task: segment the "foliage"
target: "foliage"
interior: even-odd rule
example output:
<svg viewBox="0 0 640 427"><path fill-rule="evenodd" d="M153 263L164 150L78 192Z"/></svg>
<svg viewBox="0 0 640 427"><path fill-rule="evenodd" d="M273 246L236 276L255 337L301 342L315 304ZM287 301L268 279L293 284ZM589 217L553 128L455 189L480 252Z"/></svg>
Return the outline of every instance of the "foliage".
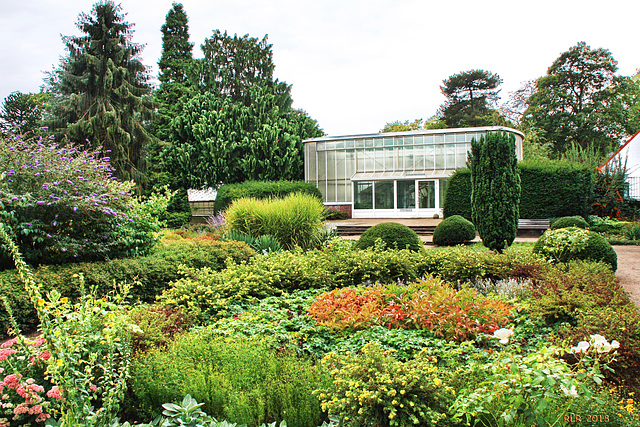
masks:
<svg viewBox="0 0 640 427"><path fill-rule="evenodd" d="M406 225L392 222L383 222L375 225L371 227L362 234L356 244L356 248L360 249L364 249L376 246L376 242L379 238L383 242L385 247L392 249L408 249L412 251L419 251L423 249L423 244L418 235Z"/></svg>
<svg viewBox="0 0 640 427"><path fill-rule="evenodd" d="M489 133L478 141L472 139L470 156L468 161L471 171L472 193L471 192L473 222L485 246L500 253L514 242L518 226L521 183L515 151L515 136L507 133Z"/></svg>
<svg viewBox="0 0 640 427"><path fill-rule="evenodd" d="M284 249L292 249L297 246L306 249L313 248L318 244L321 233L325 228L322 220L323 204L316 198L307 194L299 193L292 193L281 199L260 200L254 199L239 199L234 201L224 214L229 231L243 232L254 238L258 238L265 235L269 235L276 239Z"/></svg>
<svg viewBox="0 0 640 427"><path fill-rule="evenodd" d="M237 241L244 242L259 253L265 255L271 252L277 252L282 250L282 247L278 240L272 236L268 234L261 235L255 238L250 235L240 231L230 230L224 236L223 241Z"/></svg>
<svg viewBox="0 0 640 427"><path fill-rule="evenodd" d="M165 22L161 27L162 37L162 54L158 63L160 71L159 77L160 85L154 93L154 98L158 105L158 112L152 124L157 138L167 141L170 131L170 122L180 113L182 98L193 92L190 76L193 72L194 62L192 55L193 43L189 42L189 35L188 18L181 3L173 3L172 7L167 14Z"/></svg>
<svg viewBox="0 0 640 427"><path fill-rule="evenodd" d="M333 382L330 386L314 392L322 400L322 406L329 414L338 416L347 424L357 426L375 425L380 426L439 425L446 423L448 403L453 399L453 390L446 383L447 379L435 364L435 359L421 354L406 362L397 361L393 351L384 351L378 344L372 343L364 346L359 355L330 353L323 360L323 364L330 372Z"/></svg>
<svg viewBox="0 0 640 427"><path fill-rule="evenodd" d="M623 211L627 211L624 195L628 194L628 189L626 164L618 160L607 163L606 167L595 175L594 196L593 210L595 215L602 217L608 217L612 219L621 219L623 216Z"/></svg>
<svg viewBox="0 0 640 427"><path fill-rule="evenodd" d="M602 154L606 154L615 147L624 136L631 134L637 130L638 122L637 114L631 106L636 103L639 95L638 86L628 78L613 75L617 70L617 63L607 49L591 49L584 41L579 43L560 55L548 69L547 75L538 79L536 85L536 90L529 99L524 121L526 126L539 129L544 139L552 143L554 155L558 156L568 149L572 143L593 147Z"/></svg>
<svg viewBox="0 0 640 427"><path fill-rule="evenodd" d="M447 125L441 117L435 116L425 121L422 119L417 119L411 122L407 120L403 122L398 121L386 123L385 127L381 131L382 133L391 132L402 132L419 130L446 129Z"/></svg>
<svg viewBox="0 0 640 427"><path fill-rule="evenodd" d="M135 360L132 365L131 385L134 395L129 410L148 419L156 416L162 402L179 402L185 394L190 394L193 398L204 402L202 410L213 417L256 426L264 422L280 421L286 419L288 425L316 427L322 418L319 402L311 393L314 388L322 384L324 374L311 364L286 353L277 354L258 339L218 336L213 329L204 329L199 332L183 335L165 349L153 350Z"/></svg>
<svg viewBox="0 0 640 427"><path fill-rule="evenodd" d="M589 223L579 216L569 216L560 218L552 223L551 222L550 229L553 230L562 228L573 227L584 229L589 229Z"/></svg>
<svg viewBox="0 0 640 427"><path fill-rule="evenodd" d="M27 261L34 264L63 263L114 258L148 253L156 243L154 232L159 231L160 225L156 217L164 211L169 193L162 195L153 195L146 201L137 200L131 192L132 184L119 181L112 176L113 170L107 159L99 157L99 153L83 151L70 144L65 147L61 147L40 137L25 140L19 133L0 140L0 168L7 173L0 175L0 202L4 208L0 212L2 221L23 252Z"/></svg>
<svg viewBox="0 0 640 427"><path fill-rule="evenodd" d="M144 185L146 170L144 150L150 138L140 121L152 108L146 97L150 92L148 69L139 61L143 46L132 42L132 25L127 22L120 6L109 0L95 3L90 14L81 13L76 26L84 35L63 37L69 55L62 60L49 83L50 89L54 94L53 102L57 108L54 112L54 125L59 132L67 135L71 141L84 144L94 150L100 150L103 156L108 156L118 178L125 180L134 179L139 186Z"/></svg>
<svg viewBox="0 0 640 427"><path fill-rule="evenodd" d="M452 246L464 243L472 240L477 236L472 222L459 215L454 215L444 219L435 229L433 235L433 244L440 246Z"/></svg>
<svg viewBox="0 0 640 427"><path fill-rule="evenodd" d="M217 191L214 207L214 213L224 212L229 207L234 200L242 198L269 199L267 198L283 198L287 195L293 193L303 193L308 194L322 200L322 195L314 183L299 181L288 181L281 180L277 181L247 181L235 184L223 184Z"/></svg>
<svg viewBox="0 0 640 427"><path fill-rule="evenodd" d="M193 320L184 314L182 310L159 305L138 305L131 310L127 315L127 321L138 326L140 330L131 333L131 349L134 356L138 354L146 352L153 348L160 347L165 347L174 340L177 335L186 331L192 326Z"/></svg>
<svg viewBox="0 0 640 427"><path fill-rule="evenodd" d="M337 220L342 220L347 219L349 218L347 214L341 211L333 209L325 208L323 215L323 219L326 221Z"/></svg>
<svg viewBox="0 0 640 427"><path fill-rule="evenodd" d="M180 266L195 268L207 267L213 270L221 270L230 262L238 263L248 260L255 255L254 251L245 244L237 242L220 242L209 240L182 239L162 242L154 254L144 257L114 260L102 263L81 263L62 266L42 266L33 273L37 283L41 283L43 291L57 290L62 296L73 300L80 296L77 284L69 281L69 277L82 275L88 289L95 289L99 295L104 295L114 290L114 283L133 283L129 293L130 298L135 301L153 302L156 296L168 287L169 282L174 281L181 277ZM30 331L35 330L38 322L33 305L29 303L17 271L0 272L0 295L5 296L12 305L16 319L20 326ZM7 324L8 320L7 313L3 311L0 314L0 323Z"/></svg>
<svg viewBox="0 0 640 427"><path fill-rule="evenodd" d="M42 123L43 115L48 96L43 90L39 94L25 93L14 91L5 98L0 109L0 130L9 133L16 126L20 126L22 133L30 133L38 130Z"/></svg>
<svg viewBox="0 0 640 427"><path fill-rule="evenodd" d="M494 110L491 106L498 98L498 86L502 83L502 79L496 74L484 70L476 69L455 74L443 81L443 85L440 87L443 94L448 100L440 107L443 120L449 128L486 126L498 124L493 116Z"/></svg>
<svg viewBox="0 0 640 427"><path fill-rule="evenodd" d="M470 289L454 290L451 286L436 279L428 279L405 286L394 285L382 287L359 288L353 289L347 288L337 289L320 295L309 309L309 314L322 325L337 330L366 328L372 325L381 325L390 328L424 329L432 331L435 336L450 340L465 341L480 333L491 333L508 322L512 306L500 300L484 297Z"/></svg>
<svg viewBox="0 0 640 427"><path fill-rule="evenodd" d="M533 251L557 262L567 262L574 259L583 260L602 261L610 265L614 272L617 268L617 254L610 244L601 236L594 232L574 227L568 227L559 229L546 231L538 240L534 246Z"/></svg>
<svg viewBox="0 0 640 427"><path fill-rule="evenodd" d="M627 224L624 231L624 235L626 239L636 241L640 241L640 222L635 222Z"/></svg>
<svg viewBox="0 0 640 427"><path fill-rule="evenodd" d="M459 215L470 221L472 220L471 205L471 171L466 168L464 169L457 169L447 182L447 186L443 208L443 213L444 219L455 215Z"/></svg>
<svg viewBox="0 0 640 427"><path fill-rule="evenodd" d="M0 238L10 251L30 300L35 305L40 323L40 331L50 357L45 360L47 373L57 388L61 403L60 418L54 425L63 426L75 426L79 425L98 426L111 422L117 412L125 391L130 359L128 327L120 313L123 308L123 297L117 295L110 299L99 299L84 293L82 277L78 280L83 291L79 303L71 304L55 290L45 296L33 278L33 273L22 259L16 246L5 231L0 227ZM21 335L18 325L12 320L15 335ZM123 293L126 297L126 286Z"/></svg>

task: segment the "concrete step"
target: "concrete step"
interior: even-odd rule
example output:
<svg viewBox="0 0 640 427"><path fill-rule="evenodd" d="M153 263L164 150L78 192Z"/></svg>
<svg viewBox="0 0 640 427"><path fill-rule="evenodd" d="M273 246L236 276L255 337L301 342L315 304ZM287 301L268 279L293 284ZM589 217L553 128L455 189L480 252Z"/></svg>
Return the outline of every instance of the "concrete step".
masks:
<svg viewBox="0 0 640 427"><path fill-rule="evenodd" d="M342 225L340 224L335 227L336 234L342 236L346 236L361 235L371 227L371 225ZM434 230L436 226L419 226L412 225L407 226L419 235L423 235L427 236L432 235Z"/></svg>

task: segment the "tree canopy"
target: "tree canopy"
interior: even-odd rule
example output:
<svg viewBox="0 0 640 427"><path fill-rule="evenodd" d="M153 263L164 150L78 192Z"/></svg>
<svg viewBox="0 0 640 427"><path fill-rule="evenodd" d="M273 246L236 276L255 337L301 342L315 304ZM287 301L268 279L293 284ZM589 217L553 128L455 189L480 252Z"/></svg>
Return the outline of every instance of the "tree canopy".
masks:
<svg viewBox="0 0 640 427"><path fill-rule="evenodd" d="M118 178L135 180L140 184L144 181L145 163L144 146L150 139L141 122L141 118L150 111L151 106L146 97L151 91L147 69L138 59L143 47L132 42L132 25L126 22L120 6L111 1L102 1L94 5L90 14L81 13L76 26L84 35L63 37L69 54L54 73L50 89L55 95L55 124L71 141L80 143L91 149L101 148L103 154L107 154Z"/></svg>
<svg viewBox="0 0 640 427"><path fill-rule="evenodd" d="M448 127L469 127L495 125L500 118L493 106L498 97L500 85L503 81L498 75L485 70L476 69L455 74L444 80L440 90L447 99L440 109L442 117Z"/></svg>
<svg viewBox="0 0 640 427"><path fill-rule="evenodd" d="M38 94L24 93L18 91L14 91L5 98L0 109L0 128L6 133L18 124L21 128L21 132L25 133L33 131L41 125L48 94L42 91Z"/></svg>
<svg viewBox="0 0 640 427"><path fill-rule="evenodd" d="M543 138L552 144L554 156L559 156L574 144L585 148L590 146L604 154L616 147L624 136L634 132L640 123L636 108L640 95L638 84L628 77L616 76L617 63L607 48L592 49L583 41L560 55L549 68L546 76L537 79L535 91L528 100L524 118L525 126L539 129Z"/></svg>

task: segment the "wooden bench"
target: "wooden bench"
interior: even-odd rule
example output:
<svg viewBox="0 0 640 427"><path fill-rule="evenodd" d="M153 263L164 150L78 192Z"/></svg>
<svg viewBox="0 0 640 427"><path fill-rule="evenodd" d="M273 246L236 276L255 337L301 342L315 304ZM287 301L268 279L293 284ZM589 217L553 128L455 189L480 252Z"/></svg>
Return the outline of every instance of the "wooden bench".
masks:
<svg viewBox="0 0 640 427"><path fill-rule="evenodd" d="M530 234L534 233L540 235L550 227L550 221L547 219L519 219L518 224L518 235L526 234Z"/></svg>

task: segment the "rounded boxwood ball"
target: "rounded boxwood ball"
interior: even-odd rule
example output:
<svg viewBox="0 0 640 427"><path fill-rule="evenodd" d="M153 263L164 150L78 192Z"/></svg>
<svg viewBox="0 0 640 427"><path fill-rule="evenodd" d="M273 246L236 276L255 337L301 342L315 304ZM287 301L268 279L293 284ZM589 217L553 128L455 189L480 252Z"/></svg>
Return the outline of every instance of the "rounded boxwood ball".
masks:
<svg viewBox="0 0 640 427"><path fill-rule="evenodd" d="M551 229L558 229L570 227L575 227L583 229L589 229L589 224L582 217L578 216L566 216L568 217L563 217L553 222L550 226Z"/></svg>
<svg viewBox="0 0 640 427"><path fill-rule="evenodd" d="M597 233L575 227L570 227L559 229L546 231L538 240L534 245L533 252L549 257L554 258L561 262L566 262L572 259L594 261L601 261L607 263L612 267L613 271L617 271L617 254L609 242ZM586 238L586 240L584 248L577 250L572 249L572 238L577 234L583 234Z"/></svg>
<svg viewBox="0 0 640 427"><path fill-rule="evenodd" d="M408 249L414 251L418 251L424 247L419 237L415 232L405 225L392 222L387 222L378 224L370 228L362 234L355 246L359 249L364 249L375 246L376 239L380 238L388 249Z"/></svg>
<svg viewBox="0 0 640 427"><path fill-rule="evenodd" d="M476 232L472 222L459 215L454 215L442 220L435 229L433 235L433 243L438 246L452 246L465 243L466 242L472 240L476 237Z"/></svg>

